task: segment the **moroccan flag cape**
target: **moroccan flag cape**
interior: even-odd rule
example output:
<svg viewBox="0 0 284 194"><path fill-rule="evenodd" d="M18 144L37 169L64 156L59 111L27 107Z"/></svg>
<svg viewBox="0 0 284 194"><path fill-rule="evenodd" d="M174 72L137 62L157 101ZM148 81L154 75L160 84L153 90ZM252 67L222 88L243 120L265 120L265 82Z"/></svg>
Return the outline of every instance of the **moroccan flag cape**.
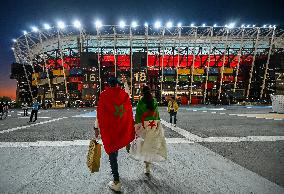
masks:
<svg viewBox="0 0 284 194"><path fill-rule="evenodd" d="M116 151L132 142L135 136L135 131L134 127L133 114L131 102L128 94L124 90L119 87L110 87L101 93L98 105L97 111L98 123L100 130L101 136L104 146L106 153L109 154Z"/></svg>

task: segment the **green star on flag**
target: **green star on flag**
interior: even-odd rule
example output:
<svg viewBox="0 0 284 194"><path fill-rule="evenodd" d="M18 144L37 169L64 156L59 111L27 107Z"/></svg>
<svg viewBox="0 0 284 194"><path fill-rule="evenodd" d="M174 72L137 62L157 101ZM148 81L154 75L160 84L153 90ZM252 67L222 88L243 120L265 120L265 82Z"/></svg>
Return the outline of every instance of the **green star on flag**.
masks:
<svg viewBox="0 0 284 194"><path fill-rule="evenodd" d="M114 115L117 116L119 116L121 119L122 117L125 112L125 110L123 104L119 105L114 105L115 109Z"/></svg>

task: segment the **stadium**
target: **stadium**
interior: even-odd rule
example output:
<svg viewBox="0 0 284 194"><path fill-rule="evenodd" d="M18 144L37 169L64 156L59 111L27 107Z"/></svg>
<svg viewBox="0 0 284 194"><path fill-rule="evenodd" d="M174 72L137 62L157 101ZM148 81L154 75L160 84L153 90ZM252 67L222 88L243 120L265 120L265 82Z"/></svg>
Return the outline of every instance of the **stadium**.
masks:
<svg viewBox="0 0 284 194"><path fill-rule="evenodd" d="M78 20L72 25L66 25L62 22L58 22L57 26L53 27L46 24L42 29L33 27L31 32L24 31L23 35L13 40L13 49L15 61L11 66L11 79L17 79L17 100L21 102L37 98L44 102L48 101L56 105L75 104L83 101L88 107L96 104L100 93L107 85L107 80L111 75L119 78L126 77L130 89L132 99L135 103L140 98L140 88L146 84L150 86L154 95L160 103L164 103L169 97L177 97L182 104L210 104L219 102L228 103L237 103L245 100L254 101L270 101L270 94L283 94L284 88L283 76L284 68L284 30L279 27L268 25L261 26L249 25L242 25L238 27L233 23L223 26L214 25L210 26L205 24L198 26L193 24L186 26L181 24L173 25L172 21L163 25L159 22L152 24L137 25L136 21L128 25L122 21L117 25L104 25L98 20L92 29L85 29Z"/></svg>

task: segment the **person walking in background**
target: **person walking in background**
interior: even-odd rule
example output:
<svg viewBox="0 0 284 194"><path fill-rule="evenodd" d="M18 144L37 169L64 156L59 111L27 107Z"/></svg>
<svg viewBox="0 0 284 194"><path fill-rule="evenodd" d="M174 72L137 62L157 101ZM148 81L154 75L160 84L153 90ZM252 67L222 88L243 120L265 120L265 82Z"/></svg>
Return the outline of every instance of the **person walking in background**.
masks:
<svg viewBox="0 0 284 194"><path fill-rule="evenodd" d="M170 115L170 122L172 125L172 117L174 117L174 126L176 127L177 118L176 120L177 112L179 107L177 102L173 96L169 101L168 104L168 112Z"/></svg>
<svg viewBox="0 0 284 194"><path fill-rule="evenodd" d="M117 159L118 155L118 150L130 144L133 140L135 136L133 114L132 107L129 96L120 86L118 86L119 83L116 77L111 77L108 81L109 87L101 93L98 103L97 112L97 126L95 126L95 135L97 138L100 134L106 152L109 156L109 160L113 176L113 180L108 183L109 188L115 191L121 191L121 184L119 176Z"/></svg>
<svg viewBox="0 0 284 194"><path fill-rule="evenodd" d="M37 101L35 98L32 104L32 110L29 122L34 122L37 120L38 109L39 110L40 109L40 105ZM34 114L35 116L35 117L34 121L32 121L33 117Z"/></svg>
<svg viewBox="0 0 284 194"><path fill-rule="evenodd" d="M130 150L130 156L135 159L139 160L144 161L145 165L145 171L144 171L146 175L150 175L151 169L151 162L158 162L166 160L167 156L167 151L165 138L163 129L160 120L157 100L152 96L150 88L148 86L144 86L142 90L143 97L139 101L136 109L135 122L135 130L137 138L132 142Z"/></svg>
<svg viewBox="0 0 284 194"><path fill-rule="evenodd" d="M28 116L28 103L27 102L23 102L22 105L22 109L24 112L24 116Z"/></svg>

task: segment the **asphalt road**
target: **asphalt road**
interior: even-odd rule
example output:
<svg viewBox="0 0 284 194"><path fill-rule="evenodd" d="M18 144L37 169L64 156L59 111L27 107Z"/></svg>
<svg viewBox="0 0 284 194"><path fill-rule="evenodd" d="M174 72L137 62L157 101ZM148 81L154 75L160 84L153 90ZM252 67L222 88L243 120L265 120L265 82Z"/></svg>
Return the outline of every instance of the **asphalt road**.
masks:
<svg viewBox="0 0 284 194"><path fill-rule="evenodd" d="M120 151L119 162L119 169L122 181L124 193L284 193L284 115L270 113L272 108L257 106L248 107L240 106L195 106L193 107L181 107L178 113L178 122L176 128L169 124L169 117L165 107L160 107L160 116L162 120L168 144L168 158L166 162L154 164L152 177L148 178L143 175L143 163L129 159L125 150ZM93 124L96 114L95 109L60 109L40 110L37 123L28 123L29 117L22 117L22 110L12 110L7 119L0 121L0 193L111 193L106 186L111 177L107 156L103 153L100 172L93 174L89 173L85 165L89 139L93 137Z"/></svg>

